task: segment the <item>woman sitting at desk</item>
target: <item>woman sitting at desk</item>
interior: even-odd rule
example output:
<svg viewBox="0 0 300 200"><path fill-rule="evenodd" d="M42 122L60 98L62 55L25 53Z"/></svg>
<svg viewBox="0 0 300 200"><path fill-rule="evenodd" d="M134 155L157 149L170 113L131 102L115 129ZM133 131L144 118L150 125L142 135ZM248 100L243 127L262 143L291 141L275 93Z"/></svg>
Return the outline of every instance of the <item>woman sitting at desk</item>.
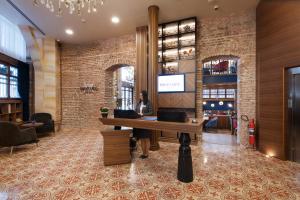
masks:
<svg viewBox="0 0 300 200"><path fill-rule="evenodd" d="M143 154L139 157L143 159L148 158L149 154L151 132L151 130L141 129L140 129L133 129L133 137L134 137L141 141L141 146ZM136 111L139 115L144 116L154 115L153 114L151 102L148 100L148 96L147 91L142 91L140 94L140 99L137 105L136 106Z"/></svg>

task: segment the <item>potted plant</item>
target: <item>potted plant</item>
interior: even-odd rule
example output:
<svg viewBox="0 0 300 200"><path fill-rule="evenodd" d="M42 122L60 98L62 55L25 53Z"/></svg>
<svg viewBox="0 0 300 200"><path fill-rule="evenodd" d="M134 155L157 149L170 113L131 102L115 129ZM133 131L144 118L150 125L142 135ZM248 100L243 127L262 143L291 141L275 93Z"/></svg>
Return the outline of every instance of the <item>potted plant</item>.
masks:
<svg viewBox="0 0 300 200"><path fill-rule="evenodd" d="M108 113L109 109L106 107L101 107L100 110L101 114L103 118L107 118L108 117Z"/></svg>

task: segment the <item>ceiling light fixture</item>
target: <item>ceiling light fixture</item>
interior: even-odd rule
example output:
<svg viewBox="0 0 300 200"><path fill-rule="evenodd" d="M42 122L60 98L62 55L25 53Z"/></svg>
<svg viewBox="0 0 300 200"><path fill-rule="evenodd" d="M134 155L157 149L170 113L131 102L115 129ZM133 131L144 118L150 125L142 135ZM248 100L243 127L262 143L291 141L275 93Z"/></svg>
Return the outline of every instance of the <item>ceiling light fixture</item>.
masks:
<svg viewBox="0 0 300 200"><path fill-rule="evenodd" d="M114 16L111 18L112 23L117 24L121 21L120 20L118 17Z"/></svg>
<svg viewBox="0 0 300 200"><path fill-rule="evenodd" d="M69 35L73 35L74 33L75 32L71 29L67 29L66 28L65 33Z"/></svg>
<svg viewBox="0 0 300 200"><path fill-rule="evenodd" d="M70 14L72 14L75 12L79 15L81 15L82 11L83 8L87 8L87 13L91 13L91 11L96 12L97 12L97 8L99 5L102 6L104 5L104 0L57 0L58 2L57 4L53 2L55 2L55 0L33 0L33 5L38 6L38 5L42 5L46 7L49 11L53 12L57 11L57 16L61 16L63 13L63 4L65 8L68 9ZM56 10L54 5L58 5L58 7Z"/></svg>

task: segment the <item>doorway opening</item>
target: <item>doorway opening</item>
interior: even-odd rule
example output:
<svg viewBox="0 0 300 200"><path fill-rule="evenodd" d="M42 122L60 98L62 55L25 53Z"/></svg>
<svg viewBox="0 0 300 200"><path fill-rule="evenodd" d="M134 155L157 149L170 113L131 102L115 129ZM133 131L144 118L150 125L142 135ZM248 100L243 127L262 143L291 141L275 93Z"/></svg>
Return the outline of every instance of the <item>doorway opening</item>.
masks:
<svg viewBox="0 0 300 200"><path fill-rule="evenodd" d="M123 66L117 69L113 72L113 82L114 82L113 86L113 90L114 108L125 110L132 110L134 107L134 98L135 95L134 90L134 68L133 66L123 65Z"/></svg>
<svg viewBox="0 0 300 200"><path fill-rule="evenodd" d="M285 99L285 111L286 143L286 153L288 160L300 163L300 107L300 67L293 67L295 68L290 68L285 71L285 94L286 92Z"/></svg>
<svg viewBox="0 0 300 200"><path fill-rule="evenodd" d="M233 145L237 145L237 73L239 61L238 57L229 55L231 56L217 56L208 58L203 61L203 105L202 107L205 121L203 125L203 141L211 143Z"/></svg>

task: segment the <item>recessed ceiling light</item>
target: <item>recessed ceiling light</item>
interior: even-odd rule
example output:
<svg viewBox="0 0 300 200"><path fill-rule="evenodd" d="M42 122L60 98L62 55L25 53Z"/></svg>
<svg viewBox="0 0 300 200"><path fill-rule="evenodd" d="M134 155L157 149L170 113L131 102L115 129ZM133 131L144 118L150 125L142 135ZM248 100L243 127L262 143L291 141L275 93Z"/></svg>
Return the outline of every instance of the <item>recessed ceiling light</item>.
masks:
<svg viewBox="0 0 300 200"><path fill-rule="evenodd" d="M69 35L73 35L74 33L72 29L67 29L66 28L65 33Z"/></svg>
<svg viewBox="0 0 300 200"><path fill-rule="evenodd" d="M111 18L112 23L116 24L120 22L120 19L117 17L115 16Z"/></svg>

